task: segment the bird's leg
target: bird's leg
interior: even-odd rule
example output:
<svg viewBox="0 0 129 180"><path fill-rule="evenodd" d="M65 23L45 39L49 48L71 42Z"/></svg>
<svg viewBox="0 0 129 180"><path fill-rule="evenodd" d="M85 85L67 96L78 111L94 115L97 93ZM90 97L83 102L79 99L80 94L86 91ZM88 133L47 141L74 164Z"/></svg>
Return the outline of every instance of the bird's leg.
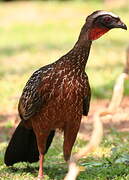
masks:
<svg viewBox="0 0 129 180"><path fill-rule="evenodd" d="M41 122L37 123L37 121L32 121L32 124L34 132L36 136L37 143L39 154L39 169L38 176L38 180L44 179L43 176L44 172L43 174L43 166L44 156L46 149L46 145L47 139L50 133L50 130L47 130L42 127L42 123Z"/></svg>
<svg viewBox="0 0 129 180"><path fill-rule="evenodd" d="M36 134L37 143L39 152L39 169L38 176L38 180L44 179L43 176L43 165L44 155L46 148L46 141L48 136L50 132L51 131L41 131L43 132L39 131L36 131L35 135Z"/></svg>
<svg viewBox="0 0 129 180"><path fill-rule="evenodd" d="M68 161L70 157L72 149L73 146L77 136L77 132L78 134L80 124L77 125L77 123L74 127L74 125L69 126L64 129L64 141L63 148L64 154L64 158L69 164L69 161Z"/></svg>
<svg viewBox="0 0 129 180"><path fill-rule="evenodd" d="M44 155L41 153L40 152L39 159L39 166L38 179L39 180L43 179L43 165Z"/></svg>

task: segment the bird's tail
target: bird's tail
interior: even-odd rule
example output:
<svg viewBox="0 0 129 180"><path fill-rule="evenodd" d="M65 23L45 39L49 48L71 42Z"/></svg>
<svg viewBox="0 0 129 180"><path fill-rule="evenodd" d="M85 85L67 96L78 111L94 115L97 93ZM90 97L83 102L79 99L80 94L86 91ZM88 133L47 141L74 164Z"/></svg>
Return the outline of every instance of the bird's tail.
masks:
<svg viewBox="0 0 129 180"><path fill-rule="evenodd" d="M10 166L14 164L14 163L21 162L31 162L29 163L35 162L39 160L39 153L36 141L36 137L33 130L31 129L27 129L23 126L21 122L20 122L13 135L6 150L5 154L4 161L7 166ZM55 133L55 130L52 130L49 135L47 141L45 154L48 150L49 146L50 146Z"/></svg>

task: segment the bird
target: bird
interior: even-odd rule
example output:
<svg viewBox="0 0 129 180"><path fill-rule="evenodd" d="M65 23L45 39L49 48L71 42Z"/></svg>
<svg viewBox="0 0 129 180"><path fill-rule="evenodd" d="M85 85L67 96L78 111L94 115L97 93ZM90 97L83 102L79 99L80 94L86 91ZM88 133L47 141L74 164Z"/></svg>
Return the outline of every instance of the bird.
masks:
<svg viewBox="0 0 129 180"><path fill-rule="evenodd" d="M40 68L34 72L26 84L24 88L21 96L19 101L18 108L19 115L21 120L14 133L7 147L4 158L4 161L7 166L11 166L18 162L30 162L30 163L39 161L39 165L38 178L41 179L44 177L44 172L43 167L44 157L48 150L50 146L55 135L56 129L61 129L64 135L63 150L64 158L67 163L70 158L72 149L78 133L81 121L82 116L87 116L89 111L91 95L91 91L89 82L88 77L85 70L91 47L93 41L99 38L110 30L116 28L121 28L127 30L127 26L121 21L120 17L111 12L109 12L102 10L98 10L88 15L82 28L79 37L77 41L71 50L56 61Z"/></svg>

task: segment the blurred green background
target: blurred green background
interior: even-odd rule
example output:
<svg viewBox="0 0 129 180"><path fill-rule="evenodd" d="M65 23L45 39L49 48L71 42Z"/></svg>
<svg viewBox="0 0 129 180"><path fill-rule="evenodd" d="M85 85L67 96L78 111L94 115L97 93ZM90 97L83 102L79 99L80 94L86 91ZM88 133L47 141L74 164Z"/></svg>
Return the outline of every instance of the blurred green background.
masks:
<svg viewBox="0 0 129 180"><path fill-rule="evenodd" d="M34 70L46 64L53 62L63 55L72 48L78 37L81 28L84 23L86 16L93 11L99 9L110 10L119 15L126 24L129 25L129 2L124 2L122 6L117 2L123 2L124 0L120 1L112 0L88 0L82 1L77 0L73 1L61 1L63 2L55 1L16 1L4 3L0 3L0 76L0 111L5 112L16 110L18 99L26 82ZM114 29L93 43L89 59L86 70L88 74L92 90L92 94L93 98L110 98L112 93L112 89L117 76L122 72L124 63L126 58L125 51L129 43L129 32L118 29ZM126 83L126 95L129 94L128 87L129 89L129 83Z"/></svg>

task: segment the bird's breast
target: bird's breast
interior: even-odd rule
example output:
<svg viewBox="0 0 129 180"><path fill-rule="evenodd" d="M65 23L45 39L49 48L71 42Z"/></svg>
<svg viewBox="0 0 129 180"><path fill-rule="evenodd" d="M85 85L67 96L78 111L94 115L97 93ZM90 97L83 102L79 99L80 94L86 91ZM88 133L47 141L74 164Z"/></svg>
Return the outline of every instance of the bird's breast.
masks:
<svg viewBox="0 0 129 180"><path fill-rule="evenodd" d="M66 75L65 75L62 77L56 80L55 84L53 84L53 89L55 89L55 92L52 90L52 93L55 93L55 95L54 97L57 98L58 103L61 102L65 103L67 104L68 102L71 103L75 102L82 98L84 90L84 83L82 78L81 80L81 77L77 75L73 75L69 73Z"/></svg>
<svg viewBox="0 0 129 180"><path fill-rule="evenodd" d="M46 128L49 123L52 129L57 128L63 128L65 124L66 123L72 121L80 121L80 117L82 116L83 101L85 89L85 82L81 73L75 73L74 70L63 75L61 73L57 76L52 76L53 78L49 77L49 87L47 87L47 100L46 104L42 108L39 114L40 118L42 119L42 123L45 129Z"/></svg>

